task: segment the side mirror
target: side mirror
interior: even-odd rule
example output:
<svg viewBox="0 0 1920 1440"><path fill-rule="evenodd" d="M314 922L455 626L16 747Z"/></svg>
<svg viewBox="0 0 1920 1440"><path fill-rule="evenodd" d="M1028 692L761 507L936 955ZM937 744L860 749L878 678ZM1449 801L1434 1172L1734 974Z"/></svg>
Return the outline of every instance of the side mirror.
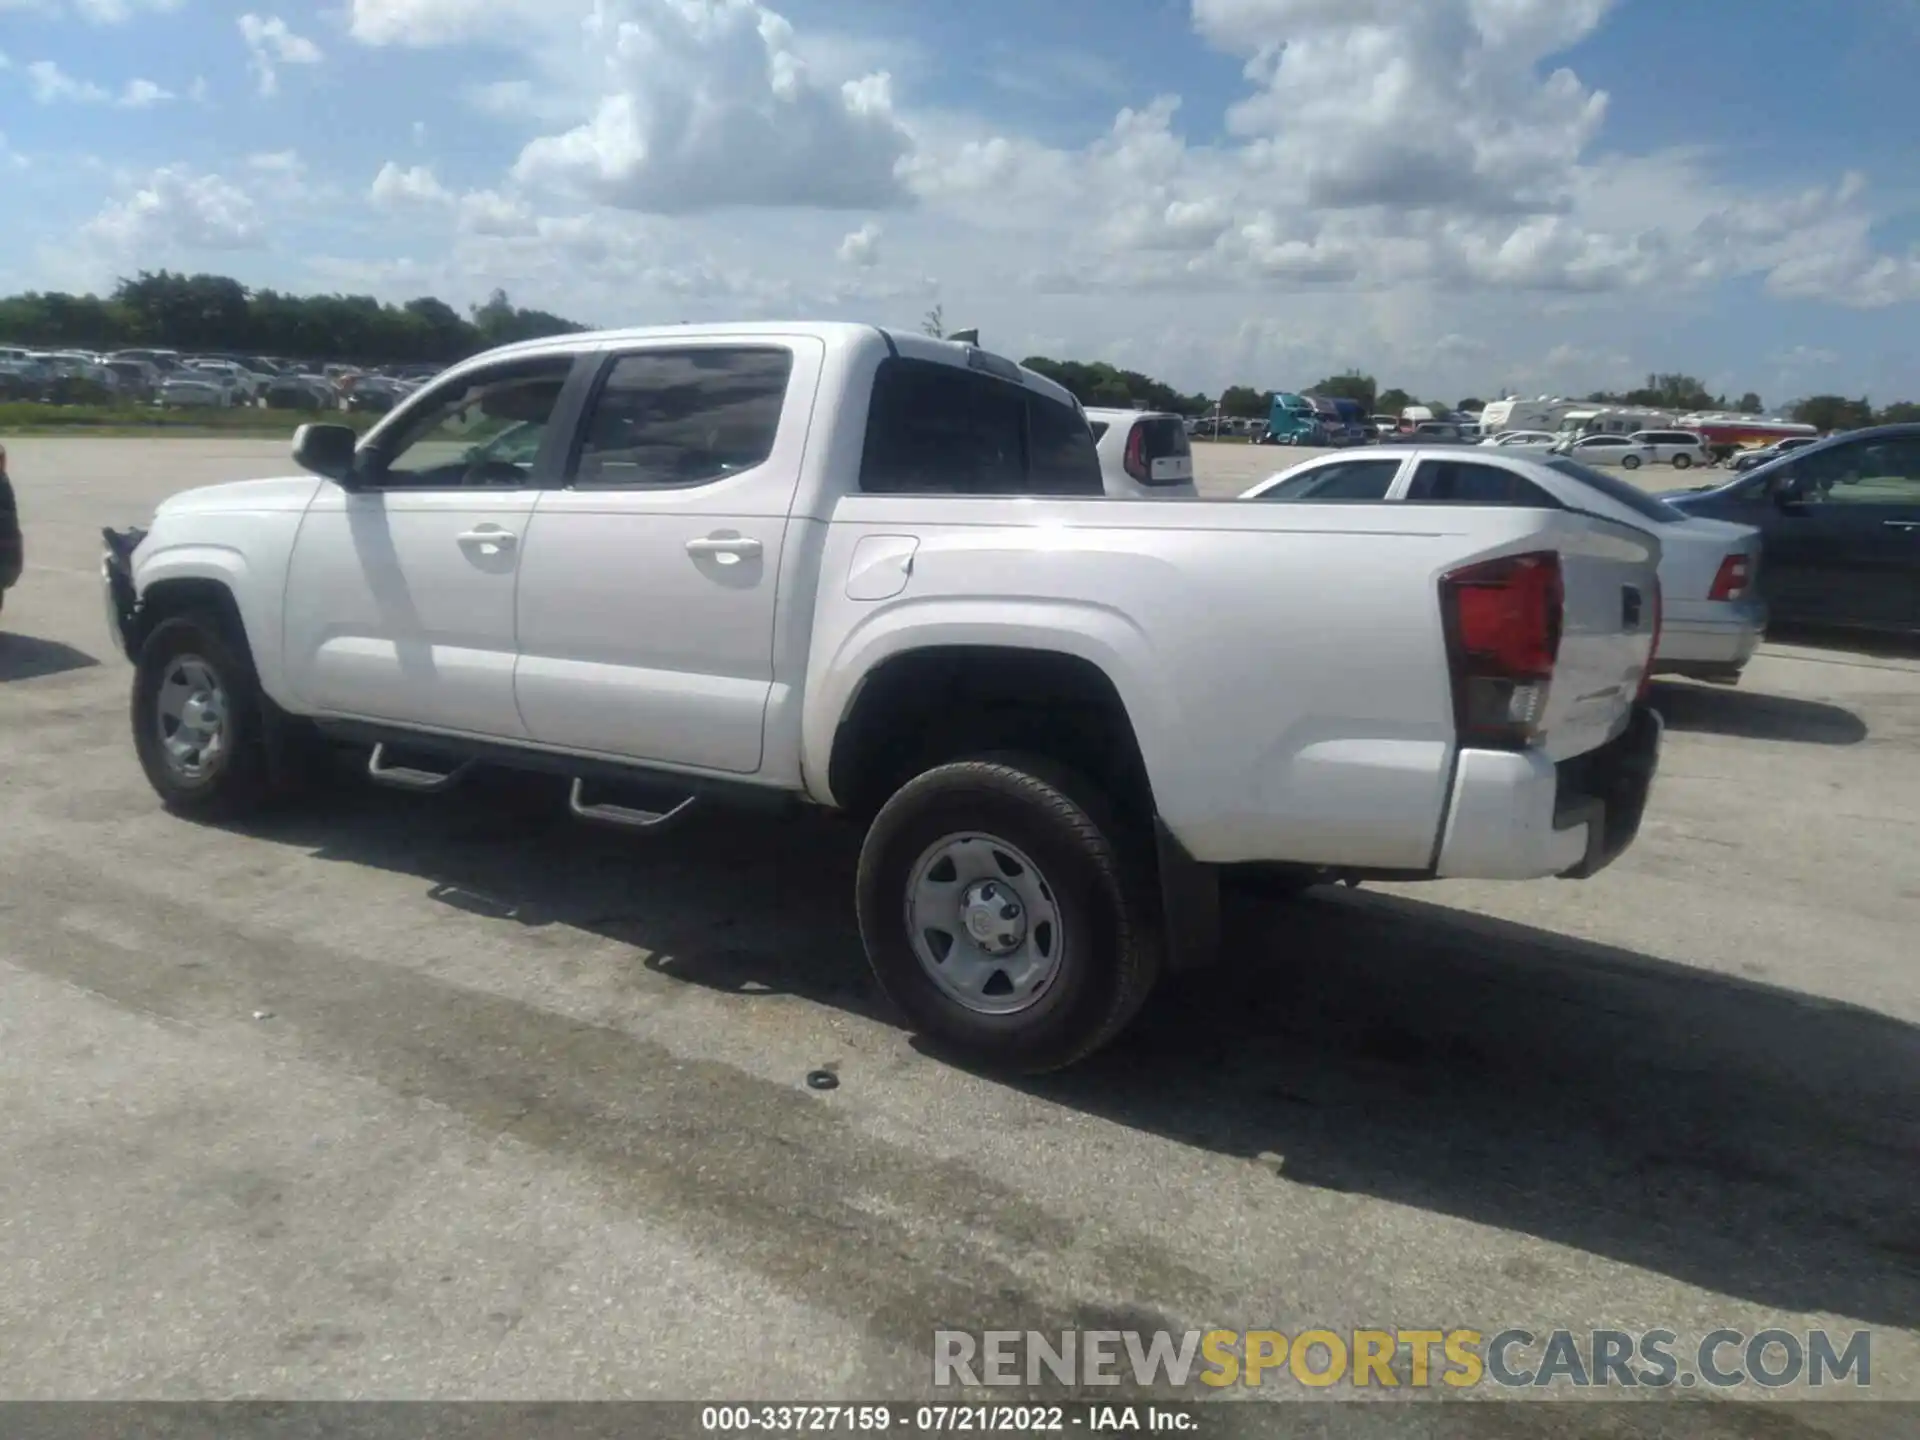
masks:
<svg viewBox="0 0 1920 1440"><path fill-rule="evenodd" d="M292 443L292 458L301 468L352 489L354 481L354 461L359 439L357 432L348 426L326 423L306 423L297 428Z"/></svg>

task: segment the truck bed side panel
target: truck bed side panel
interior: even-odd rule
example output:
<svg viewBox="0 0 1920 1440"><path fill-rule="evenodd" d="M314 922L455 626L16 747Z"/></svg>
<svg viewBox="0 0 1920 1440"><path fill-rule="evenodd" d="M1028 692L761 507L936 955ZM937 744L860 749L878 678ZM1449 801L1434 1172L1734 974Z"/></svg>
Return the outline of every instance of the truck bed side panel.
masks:
<svg viewBox="0 0 1920 1440"><path fill-rule="evenodd" d="M1384 868L1421 868L1433 863L1454 759L1451 691L1437 597L1440 574L1474 558L1541 547L1542 512L1365 506L1295 507L1217 502L1029 501L964 497L856 496L839 501L825 540L804 704L804 768L822 798L833 734L870 669L892 654L934 645L1007 645L1063 651L1101 666L1129 710L1163 818L1196 859L1220 863L1251 859ZM897 595L878 600L850 599L847 582L854 549L864 536L917 537L910 576Z"/></svg>

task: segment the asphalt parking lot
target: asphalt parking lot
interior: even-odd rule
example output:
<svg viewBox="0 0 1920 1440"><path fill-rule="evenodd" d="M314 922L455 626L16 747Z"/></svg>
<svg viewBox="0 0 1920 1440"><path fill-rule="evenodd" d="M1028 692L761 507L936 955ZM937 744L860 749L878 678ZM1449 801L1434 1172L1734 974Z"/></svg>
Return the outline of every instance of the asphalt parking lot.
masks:
<svg viewBox="0 0 1920 1440"><path fill-rule="evenodd" d="M174 489L287 469L278 442L9 441L30 561L0 623L0 1397L904 1397L926 1393L935 1328L1578 1328L1872 1328L1875 1396L1920 1396L1920 661L1769 643L1737 690L1662 686L1671 737L1640 843L1591 882L1367 887L1284 905L1236 902L1222 969L1167 993L1137 1033L1070 1075L1019 1085L970 1076L921 1055L869 988L850 906L855 837L829 823L711 817L661 843L573 826L546 789L497 783L421 800L342 781L325 805L238 833L165 816L140 777L125 730L129 670L108 645L97 575L98 527L139 522ZM1203 489L1228 494L1303 453L1198 445Z"/></svg>

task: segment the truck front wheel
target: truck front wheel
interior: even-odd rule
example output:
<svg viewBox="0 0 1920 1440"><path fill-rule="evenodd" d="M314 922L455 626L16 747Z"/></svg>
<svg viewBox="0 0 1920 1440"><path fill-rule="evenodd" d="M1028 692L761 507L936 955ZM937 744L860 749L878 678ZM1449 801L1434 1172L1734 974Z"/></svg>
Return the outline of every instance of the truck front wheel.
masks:
<svg viewBox="0 0 1920 1440"><path fill-rule="evenodd" d="M137 656L130 711L136 752L150 784L169 810L196 818L228 820L249 812L268 798L271 791L262 723L262 696L249 658L231 639L218 615L193 611L163 619L146 638Z"/></svg>
<svg viewBox="0 0 1920 1440"><path fill-rule="evenodd" d="M1040 760L994 757L940 765L909 781L882 807L864 842L856 885L864 949L882 987L916 1030L975 1064L1026 1074L1070 1066L1112 1038L1136 1014L1158 974L1160 954L1151 870L1138 862L1122 829L1089 784Z"/></svg>

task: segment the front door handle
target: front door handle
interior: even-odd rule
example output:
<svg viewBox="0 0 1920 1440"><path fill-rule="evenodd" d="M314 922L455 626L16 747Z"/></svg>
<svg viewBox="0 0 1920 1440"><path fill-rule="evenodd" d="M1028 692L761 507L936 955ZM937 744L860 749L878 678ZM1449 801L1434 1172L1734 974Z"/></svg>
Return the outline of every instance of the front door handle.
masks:
<svg viewBox="0 0 1920 1440"><path fill-rule="evenodd" d="M478 546L485 550L491 547L501 550L511 549L517 542L517 537L514 533L498 527L483 526L457 535L457 541L463 546Z"/></svg>
<svg viewBox="0 0 1920 1440"><path fill-rule="evenodd" d="M1885 527L1908 532L1920 530L1920 521L1887 520L1882 523Z"/></svg>
<svg viewBox="0 0 1920 1440"><path fill-rule="evenodd" d="M729 560L757 557L762 553L762 543L757 539L741 536L708 536L687 541L685 547L687 554L696 557L716 557Z"/></svg>

